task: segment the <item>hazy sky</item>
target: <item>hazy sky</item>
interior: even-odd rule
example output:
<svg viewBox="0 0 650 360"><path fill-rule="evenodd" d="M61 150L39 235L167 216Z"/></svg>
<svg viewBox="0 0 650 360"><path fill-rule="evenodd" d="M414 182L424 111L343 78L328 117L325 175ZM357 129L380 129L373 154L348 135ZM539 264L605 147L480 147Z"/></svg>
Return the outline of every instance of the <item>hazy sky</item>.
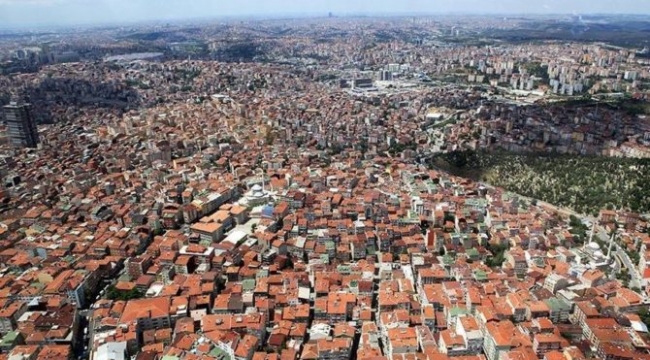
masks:
<svg viewBox="0 0 650 360"><path fill-rule="evenodd" d="M19 25L58 25L140 21L145 20L171 20L187 18L250 15L326 14L330 11L336 14L355 13L445 13L451 12L474 13L590 13L609 13L650 14L650 0L0 0L0 27L9 27Z"/></svg>

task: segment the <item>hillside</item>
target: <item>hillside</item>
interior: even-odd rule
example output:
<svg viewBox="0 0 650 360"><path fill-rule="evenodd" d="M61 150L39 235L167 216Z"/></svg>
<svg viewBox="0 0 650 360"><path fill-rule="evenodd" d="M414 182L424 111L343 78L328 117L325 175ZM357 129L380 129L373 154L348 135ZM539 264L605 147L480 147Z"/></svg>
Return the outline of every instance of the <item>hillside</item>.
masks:
<svg viewBox="0 0 650 360"><path fill-rule="evenodd" d="M559 155L517 154L502 152L493 153L466 151L442 154L433 159L431 164L461 176L465 176L527 196L572 209L581 213L594 214L603 208L627 208L635 212L650 213L650 159L615 158L601 157L586 157Z"/></svg>

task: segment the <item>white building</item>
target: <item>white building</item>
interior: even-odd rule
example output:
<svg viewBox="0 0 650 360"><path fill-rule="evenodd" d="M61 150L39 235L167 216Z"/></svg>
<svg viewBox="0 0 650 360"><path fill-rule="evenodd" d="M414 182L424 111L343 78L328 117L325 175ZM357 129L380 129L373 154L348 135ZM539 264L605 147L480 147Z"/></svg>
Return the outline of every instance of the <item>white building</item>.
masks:
<svg viewBox="0 0 650 360"><path fill-rule="evenodd" d="M93 355L92 360L126 360L126 354L127 342L109 342L111 343L106 343L99 346Z"/></svg>

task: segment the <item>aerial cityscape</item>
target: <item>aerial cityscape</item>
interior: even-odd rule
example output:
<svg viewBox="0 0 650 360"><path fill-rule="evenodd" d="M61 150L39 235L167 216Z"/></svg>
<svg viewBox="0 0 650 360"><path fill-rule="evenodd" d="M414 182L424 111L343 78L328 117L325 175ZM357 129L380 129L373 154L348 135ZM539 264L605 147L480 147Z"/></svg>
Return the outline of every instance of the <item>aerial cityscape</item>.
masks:
<svg viewBox="0 0 650 360"><path fill-rule="evenodd" d="M253 15L210 16L189 0L186 9L175 0L147 10L115 0L112 15L103 0L91 14L82 0L4 1L0 5L0 77L0 360L199 360L605 360L650 359L650 6L622 0L617 9L578 0L564 10L560 1L544 1L529 11L521 4L504 13L508 0L491 8L473 0L441 1L447 14L405 0L404 11L391 14L390 3L380 0L369 10L335 0L299 10L307 15L279 16L294 0L271 0Z"/></svg>

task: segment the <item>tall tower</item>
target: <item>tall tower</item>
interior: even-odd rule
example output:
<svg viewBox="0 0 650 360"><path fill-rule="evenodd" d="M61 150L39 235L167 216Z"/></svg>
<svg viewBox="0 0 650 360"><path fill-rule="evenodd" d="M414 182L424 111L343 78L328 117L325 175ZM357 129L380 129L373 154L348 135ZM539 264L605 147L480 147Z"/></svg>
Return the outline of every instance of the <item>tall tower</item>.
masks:
<svg viewBox="0 0 650 360"><path fill-rule="evenodd" d="M36 148L39 142L39 137L35 120L32 115L31 110L31 105L13 98L9 105L4 106L4 111L8 129L7 131L11 144L17 147L21 147Z"/></svg>
<svg viewBox="0 0 650 360"><path fill-rule="evenodd" d="M609 240L609 245L607 255L607 259L609 259L611 258L611 254L615 239L617 234L618 228L618 224L619 223L615 222L615 229L613 230Z"/></svg>

